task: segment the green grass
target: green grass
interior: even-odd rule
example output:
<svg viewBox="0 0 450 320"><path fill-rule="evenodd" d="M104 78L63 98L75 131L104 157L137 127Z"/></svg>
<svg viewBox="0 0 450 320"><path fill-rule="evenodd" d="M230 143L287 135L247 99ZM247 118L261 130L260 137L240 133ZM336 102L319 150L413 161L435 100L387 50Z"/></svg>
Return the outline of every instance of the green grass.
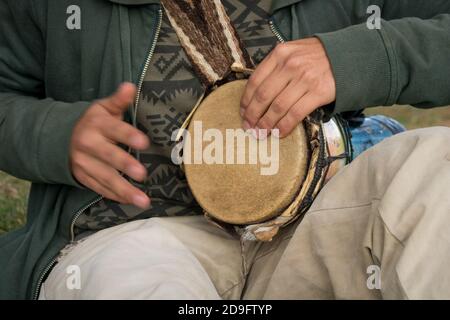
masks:
<svg viewBox="0 0 450 320"><path fill-rule="evenodd" d="M17 179L2 172L0 172L0 234L16 229L25 223L25 213L28 193L30 184L22 180Z"/></svg>
<svg viewBox="0 0 450 320"><path fill-rule="evenodd" d="M0 172L0 234L16 229L25 223L25 216L27 197L30 184L29 183L12 177L4 173ZM433 126L450 126L450 107L437 108L429 110L422 110L404 106L387 108L383 107L377 108L373 108L366 111L367 115L382 114L395 118L405 125L409 129Z"/></svg>
<svg viewBox="0 0 450 320"><path fill-rule="evenodd" d="M367 109L365 113L368 115L383 114L398 120L409 129L414 129L433 126L445 126L450 127L450 107L445 107L429 109L419 109L407 106L397 106L395 107L382 107Z"/></svg>

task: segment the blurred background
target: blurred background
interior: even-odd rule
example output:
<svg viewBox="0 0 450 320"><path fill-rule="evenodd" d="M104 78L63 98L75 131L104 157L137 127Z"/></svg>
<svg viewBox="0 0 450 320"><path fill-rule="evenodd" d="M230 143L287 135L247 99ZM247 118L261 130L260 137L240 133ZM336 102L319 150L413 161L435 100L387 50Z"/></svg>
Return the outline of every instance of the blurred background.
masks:
<svg viewBox="0 0 450 320"><path fill-rule="evenodd" d="M26 211L27 198L30 185L28 182L17 179L6 174L0 171L0 234L16 229L25 223L26 219L25 213ZM407 106L397 106L393 107L383 107L367 109L365 112L367 115L382 114L398 120L409 129L414 129L433 126L446 126L450 127L450 107L435 108L430 110L426 110L418 109Z"/></svg>

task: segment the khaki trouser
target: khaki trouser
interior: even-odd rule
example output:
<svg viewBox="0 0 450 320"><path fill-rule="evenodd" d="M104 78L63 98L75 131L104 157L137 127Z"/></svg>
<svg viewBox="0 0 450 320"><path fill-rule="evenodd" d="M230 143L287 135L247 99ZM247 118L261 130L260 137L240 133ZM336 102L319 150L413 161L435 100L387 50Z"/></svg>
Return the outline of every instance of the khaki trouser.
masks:
<svg viewBox="0 0 450 320"><path fill-rule="evenodd" d="M342 171L325 186L312 207L302 220L286 228L270 243L241 242L238 238L209 224L201 217L157 218L129 223L98 232L76 246L57 264L42 287L40 299L222 299L307 299L450 298L450 128L434 128L408 132L392 138L369 150ZM73 282L73 265L79 270L79 288L68 285Z"/></svg>

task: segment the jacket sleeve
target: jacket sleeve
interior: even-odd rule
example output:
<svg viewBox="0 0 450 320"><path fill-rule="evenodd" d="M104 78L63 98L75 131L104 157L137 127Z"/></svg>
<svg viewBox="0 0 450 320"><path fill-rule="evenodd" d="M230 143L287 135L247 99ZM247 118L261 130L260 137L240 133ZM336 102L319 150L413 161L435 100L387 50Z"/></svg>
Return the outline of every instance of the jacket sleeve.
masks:
<svg viewBox="0 0 450 320"><path fill-rule="evenodd" d="M40 183L46 183L65 184L80 187L71 174L69 159L69 149L72 130L78 119L89 106L88 102L65 103L46 98L44 77L45 69L45 34L41 28L38 19L34 14L33 2L22 0L5 0L0 2L0 169L16 177Z"/></svg>
<svg viewBox="0 0 450 320"><path fill-rule="evenodd" d="M395 104L408 104L424 108L450 105L450 0L416 1L409 0L387 1L378 1L381 9L381 29L370 29L365 22L340 30L316 35L324 45L332 65L337 87L337 96L333 112L352 111L371 106L389 106ZM366 10L368 6L355 5L355 8ZM354 16L365 16L361 12Z"/></svg>

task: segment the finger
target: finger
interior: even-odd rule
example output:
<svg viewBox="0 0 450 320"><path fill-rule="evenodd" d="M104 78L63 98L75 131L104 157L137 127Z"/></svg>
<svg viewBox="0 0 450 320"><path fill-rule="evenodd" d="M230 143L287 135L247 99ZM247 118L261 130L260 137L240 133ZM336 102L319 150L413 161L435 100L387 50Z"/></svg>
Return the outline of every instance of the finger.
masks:
<svg viewBox="0 0 450 320"><path fill-rule="evenodd" d="M140 130L125 122L117 119L112 119L102 126L102 132L106 137L112 141L117 143L121 143L130 147L136 150L144 150L148 148L150 143L148 137L142 132Z"/></svg>
<svg viewBox="0 0 450 320"><path fill-rule="evenodd" d="M130 83L122 83L119 87L115 93L108 97L100 100L97 102L113 115L122 115L133 103L136 93L136 88L134 84Z"/></svg>
<svg viewBox="0 0 450 320"><path fill-rule="evenodd" d="M260 129L270 130L274 128L275 126L287 113L304 95L307 91L306 87L301 85L299 81L293 79L288 85L273 101L272 103L265 113L256 124L256 127Z"/></svg>
<svg viewBox="0 0 450 320"><path fill-rule="evenodd" d="M147 170L142 164L126 151L116 145L113 144L106 140L103 141L105 142L100 145L97 150L90 150L91 154L96 158L101 161L108 164L117 170L125 174L130 177L136 181L143 181L147 176Z"/></svg>
<svg viewBox="0 0 450 320"><path fill-rule="evenodd" d="M241 99L241 108L245 110L248 106L256 90L265 78L275 69L277 65L277 61L269 54L256 68L250 77L248 81L243 95Z"/></svg>
<svg viewBox="0 0 450 320"><path fill-rule="evenodd" d="M247 130L255 127L257 123L267 110L276 97L287 87L291 79L292 73L282 72L283 68L278 66L260 85L256 90L250 102L243 115L243 128Z"/></svg>
<svg viewBox="0 0 450 320"><path fill-rule="evenodd" d="M106 189L115 194L118 195L121 200L120 202L126 204L132 204L143 209L149 208L150 200L146 194L134 186L124 178L113 168L107 164L95 158L89 158L89 165L84 167L84 171Z"/></svg>
<svg viewBox="0 0 450 320"><path fill-rule="evenodd" d="M78 145L78 150L84 154L96 158L122 172L137 181L143 181L147 175L147 172L144 166L127 152L115 144L116 143L100 133L90 134L89 139L80 139L81 142ZM83 167L86 166L83 162Z"/></svg>
<svg viewBox="0 0 450 320"><path fill-rule="evenodd" d="M241 114L247 108L251 100L254 95L256 90L260 85L273 71L283 60L284 56L288 54L287 44L278 44L269 54L257 67L250 77L246 87L245 91L241 100L241 107L242 109Z"/></svg>
<svg viewBox="0 0 450 320"><path fill-rule="evenodd" d="M317 96L311 94L307 94L301 98L288 112L276 125L275 128L279 130L279 136L282 138L288 136L294 129L297 126L312 112L316 109L321 106L321 102Z"/></svg>

